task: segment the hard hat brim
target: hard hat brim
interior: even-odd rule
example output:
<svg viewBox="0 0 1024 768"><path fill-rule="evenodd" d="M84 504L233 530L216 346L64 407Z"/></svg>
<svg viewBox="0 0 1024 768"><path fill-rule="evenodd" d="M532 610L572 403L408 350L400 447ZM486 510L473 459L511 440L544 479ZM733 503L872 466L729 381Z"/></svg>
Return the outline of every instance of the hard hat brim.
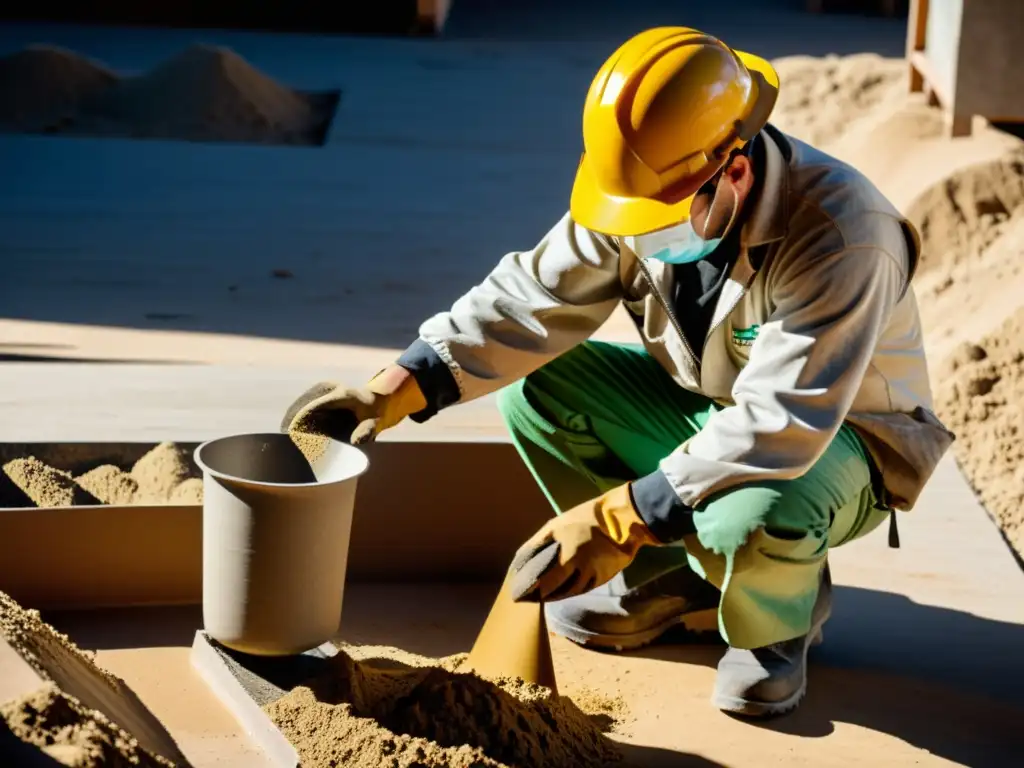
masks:
<svg viewBox="0 0 1024 768"><path fill-rule="evenodd" d="M693 195L670 205L654 199L639 197L612 196L602 190L596 179L588 156L584 155L580 163L572 190L570 212L574 221L592 231L614 236L628 236L645 234L678 224L689 218Z"/></svg>
<svg viewBox="0 0 1024 768"><path fill-rule="evenodd" d="M614 236L636 236L646 234L680 224L689 218L693 196L669 203L650 198L609 195L601 189L588 157L584 153L579 166L571 193L570 212L575 222L592 231ZM769 62L761 57L740 51L734 52L748 69L759 73L769 85L777 90L779 86L778 74Z"/></svg>

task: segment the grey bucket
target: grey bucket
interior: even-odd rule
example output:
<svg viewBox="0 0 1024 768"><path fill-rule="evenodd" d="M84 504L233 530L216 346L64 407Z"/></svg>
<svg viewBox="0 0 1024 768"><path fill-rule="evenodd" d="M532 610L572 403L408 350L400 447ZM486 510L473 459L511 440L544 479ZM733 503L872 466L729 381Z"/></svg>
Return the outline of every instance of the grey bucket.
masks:
<svg viewBox="0 0 1024 768"><path fill-rule="evenodd" d="M230 649L256 655L275 656L300 653L329 640L339 630L357 478L368 468L367 456L357 448L332 440L311 465L286 434L271 433L232 436L206 442L195 450L195 460L203 472L203 615L205 632Z"/></svg>

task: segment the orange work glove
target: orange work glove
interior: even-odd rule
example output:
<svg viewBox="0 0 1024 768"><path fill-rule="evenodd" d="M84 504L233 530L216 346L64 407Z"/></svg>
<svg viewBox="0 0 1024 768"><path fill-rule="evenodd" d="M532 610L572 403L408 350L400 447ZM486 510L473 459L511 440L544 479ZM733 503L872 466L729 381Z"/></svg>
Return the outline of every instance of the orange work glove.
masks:
<svg viewBox="0 0 1024 768"><path fill-rule="evenodd" d="M510 588L513 599L519 601L540 601L557 600L581 594L607 582L629 565L643 545L659 543L634 508L629 484L624 484L595 499L580 505L552 519L519 549L510 567Z"/></svg>
<svg viewBox="0 0 1024 768"><path fill-rule="evenodd" d="M286 432L299 431L322 434L337 440L358 445L372 441L379 433L396 425L407 417L427 407L427 402L415 379L409 371L394 364L381 372L363 388L346 388L334 382L320 382L305 392L289 406L281 423L281 430Z"/></svg>

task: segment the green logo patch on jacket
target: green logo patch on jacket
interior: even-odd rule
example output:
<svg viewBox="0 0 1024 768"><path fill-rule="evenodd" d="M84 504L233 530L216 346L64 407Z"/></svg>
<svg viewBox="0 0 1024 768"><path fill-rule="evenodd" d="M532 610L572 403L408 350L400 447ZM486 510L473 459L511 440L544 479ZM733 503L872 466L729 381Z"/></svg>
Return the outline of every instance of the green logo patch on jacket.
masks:
<svg viewBox="0 0 1024 768"><path fill-rule="evenodd" d="M739 346L743 346L747 347L752 346L758 335L760 325L755 324L747 328L737 328L733 329L732 334L733 342Z"/></svg>

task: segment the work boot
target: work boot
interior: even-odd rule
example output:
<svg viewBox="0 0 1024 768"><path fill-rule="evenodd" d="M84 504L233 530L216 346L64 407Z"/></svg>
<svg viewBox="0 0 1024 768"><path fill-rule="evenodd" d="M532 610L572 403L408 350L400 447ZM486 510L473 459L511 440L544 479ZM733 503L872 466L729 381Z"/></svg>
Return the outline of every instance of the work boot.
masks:
<svg viewBox="0 0 1024 768"><path fill-rule="evenodd" d="M718 589L704 581L687 566L682 566L638 586L628 587L626 575L620 573L609 582L584 594L545 604L548 629L580 645L614 651L633 650L652 643L669 630L681 625L690 633L718 632L717 616L720 593Z"/></svg>
<svg viewBox="0 0 1024 768"><path fill-rule="evenodd" d="M831 614L831 580L827 563L822 573L822 581L812 614L811 629L806 635L752 650L729 648L718 665L715 689L712 700L714 705L723 711L751 717L765 717L783 714L796 708L805 695L807 683L807 656L809 648L823 642L822 627Z"/></svg>

